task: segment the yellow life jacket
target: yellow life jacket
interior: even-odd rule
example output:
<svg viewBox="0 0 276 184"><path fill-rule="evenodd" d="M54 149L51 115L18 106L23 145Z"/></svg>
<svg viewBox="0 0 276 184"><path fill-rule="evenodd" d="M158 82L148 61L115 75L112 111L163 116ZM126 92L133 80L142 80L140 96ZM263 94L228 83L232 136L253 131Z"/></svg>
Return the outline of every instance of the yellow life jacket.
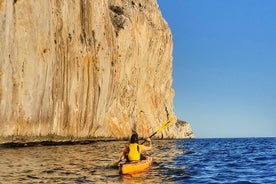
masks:
<svg viewBox="0 0 276 184"><path fill-rule="evenodd" d="M128 159L131 161L135 161L140 160L140 154L142 151L144 147L143 145L139 145L136 143L131 143L130 145L129 143L129 148Z"/></svg>

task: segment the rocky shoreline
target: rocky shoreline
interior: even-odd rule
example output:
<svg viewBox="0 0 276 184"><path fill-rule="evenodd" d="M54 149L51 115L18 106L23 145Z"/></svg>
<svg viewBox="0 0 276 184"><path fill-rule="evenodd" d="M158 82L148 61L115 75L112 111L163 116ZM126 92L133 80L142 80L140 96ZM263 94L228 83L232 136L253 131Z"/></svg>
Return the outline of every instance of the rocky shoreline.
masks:
<svg viewBox="0 0 276 184"><path fill-rule="evenodd" d="M41 146L62 145L63 145L86 144L88 144L101 141L118 141L127 140L130 138L128 137L123 137L119 138L113 137L82 137L66 136L62 136L51 134L50 135L44 136L5 136L7 137L0 136L0 147L19 147L32 146L36 146L43 145ZM187 128L186 126L190 127L190 125L187 121L178 120L173 128L176 127L177 130L180 130L179 132L175 131L177 135L173 137L163 137L162 133L161 131L161 135L157 135L152 139L159 140L165 140L182 139L186 139L193 138L195 137L191 129L192 128ZM181 130L182 129L188 129L185 131ZM141 139L145 138L146 137L142 137Z"/></svg>
<svg viewBox="0 0 276 184"><path fill-rule="evenodd" d="M129 137L123 137L119 138L113 137L85 137L65 136L61 136L53 134L50 134L46 136L9 136L3 137L5 136L0 136L0 147L20 147L39 146L66 145L85 144L89 144L102 141L125 141L129 140ZM163 137L163 136L162 132L152 138L155 140L166 140L181 139L185 139L194 138L194 135L191 129L186 127L190 127L190 125L187 121L177 120L177 122L175 122L175 126L169 127L166 129L175 128L180 131L179 132L175 131L177 135L173 137ZM145 137L140 137L141 140L145 139ZM180 130L182 129L186 129L186 131ZM184 132L186 132L184 134L180 134Z"/></svg>
<svg viewBox="0 0 276 184"><path fill-rule="evenodd" d="M123 139L105 138L97 138L92 139L93 138L89 139L71 140L51 140L35 141L35 140L27 142L26 141L20 142L16 141L4 142L0 142L0 148L14 148L27 147L46 146L53 146L72 145L79 145L92 144L98 142L102 142L121 141L128 141L128 138ZM152 139L155 140L172 140L174 139L165 138L163 139ZM186 139L190 139L193 137L188 137L190 138L184 138ZM142 141L143 139L139 140Z"/></svg>
<svg viewBox="0 0 276 184"><path fill-rule="evenodd" d="M44 136L40 137L36 136L37 137L19 136L0 137L0 147L19 147L38 146L42 146L61 145L66 145L85 144L90 144L95 142L104 141L118 141L121 139L109 138L81 138L65 137L53 135L49 135L51 136Z"/></svg>

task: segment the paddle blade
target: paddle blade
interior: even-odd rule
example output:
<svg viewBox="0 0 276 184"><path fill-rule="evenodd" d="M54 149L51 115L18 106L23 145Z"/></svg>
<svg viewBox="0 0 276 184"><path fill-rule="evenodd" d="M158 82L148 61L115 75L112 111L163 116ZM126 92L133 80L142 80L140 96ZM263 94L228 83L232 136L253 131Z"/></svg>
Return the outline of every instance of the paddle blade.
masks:
<svg viewBox="0 0 276 184"><path fill-rule="evenodd" d="M150 136L148 137L151 138L156 134L160 132L170 124L173 122L173 118L169 118L168 120L163 123L159 129ZM145 140L141 143L143 144L147 141Z"/></svg>
<svg viewBox="0 0 276 184"><path fill-rule="evenodd" d="M170 125L168 124L171 124L173 120L173 118L169 118L166 122L163 123L161 127L157 130L157 133L161 132L162 130L168 126Z"/></svg>
<svg viewBox="0 0 276 184"><path fill-rule="evenodd" d="M110 166L108 167L113 168L118 168L121 161L113 161L113 163L108 165Z"/></svg>

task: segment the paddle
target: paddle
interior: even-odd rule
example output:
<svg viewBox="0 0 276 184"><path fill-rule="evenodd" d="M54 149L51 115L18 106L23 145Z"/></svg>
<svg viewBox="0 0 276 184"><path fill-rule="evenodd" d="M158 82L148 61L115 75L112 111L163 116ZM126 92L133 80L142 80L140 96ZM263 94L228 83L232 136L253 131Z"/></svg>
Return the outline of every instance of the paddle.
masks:
<svg viewBox="0 0 276 184"><path fill-rule="evenodd" d="M155 135L160 132L164 129L169 126L170 122L171 124L173 119L171 118L170 118L166 121L165 121L159 129L151 135L148 137L151 138ZM141 144L143 144L147 141L145 139Z"/></svg>

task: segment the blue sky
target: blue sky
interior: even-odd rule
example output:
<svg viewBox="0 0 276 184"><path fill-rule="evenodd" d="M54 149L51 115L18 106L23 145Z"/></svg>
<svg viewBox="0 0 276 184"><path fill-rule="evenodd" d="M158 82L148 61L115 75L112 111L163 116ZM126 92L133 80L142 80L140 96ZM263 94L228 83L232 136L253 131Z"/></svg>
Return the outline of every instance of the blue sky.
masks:
<svg viewBox="0 0 276 184"><path fill-rule="evenodd" d="M175 91L174 104L174 110L178 118L188 121L191 125L196 137L200 138L219 137L276 137L276 10L276 0L157 0L163 16L169 25L172 32L174 45L173 52L173 87Z"/></svg>

